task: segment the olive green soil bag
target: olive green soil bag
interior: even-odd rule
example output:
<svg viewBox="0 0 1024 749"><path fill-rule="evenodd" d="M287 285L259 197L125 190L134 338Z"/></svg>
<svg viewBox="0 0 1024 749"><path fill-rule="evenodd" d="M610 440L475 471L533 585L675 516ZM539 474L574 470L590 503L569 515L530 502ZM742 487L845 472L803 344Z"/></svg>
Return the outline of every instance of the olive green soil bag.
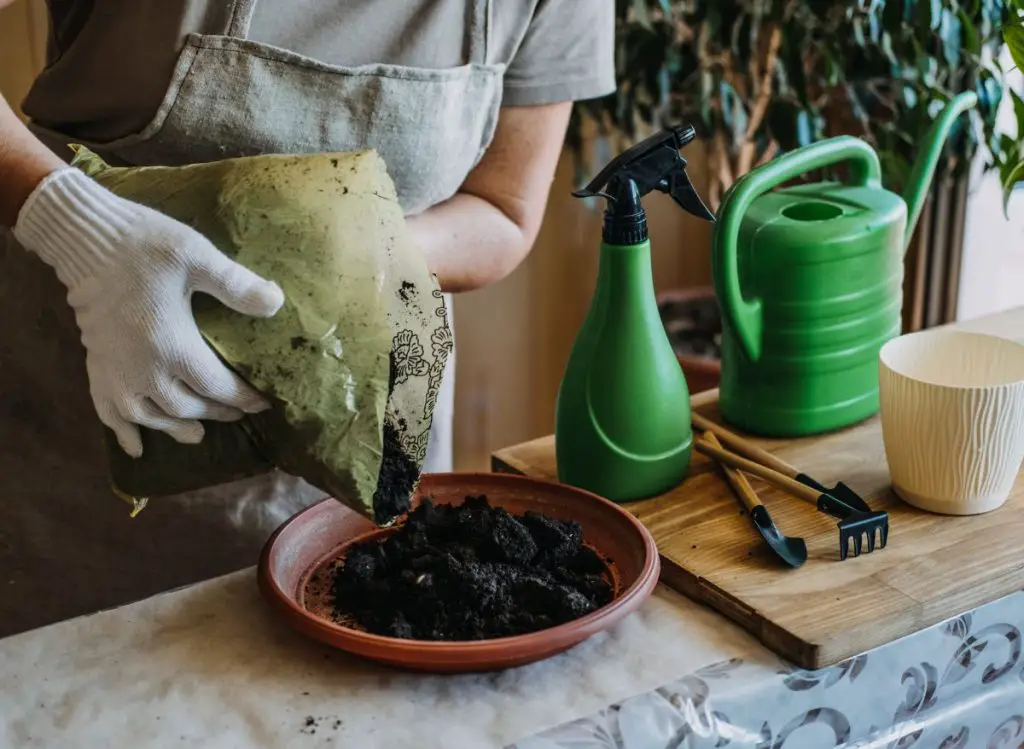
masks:
<svg viewBox="0 0 1024 749"><path fill-rule="evenodd" d="M114 492L141 508L148 499L193 491L279 469L302 478L377 523L388 524L405 511L419 478L443 371L453 345L441 291L408 233L394 186L375 151L308 155L263 155L181 167L112 168L88 150L76 145L72 164L118 195L156 209L194 228L234 260L282 287L287 301L271 319L248 318L199 293L192 300L197 327L222 360L272 401L272 409L231 424L205 422L206 436L200 445L182 445L160 432L143 430L143 456L135 460L123 453L109 429L106 435Z"/></svg>

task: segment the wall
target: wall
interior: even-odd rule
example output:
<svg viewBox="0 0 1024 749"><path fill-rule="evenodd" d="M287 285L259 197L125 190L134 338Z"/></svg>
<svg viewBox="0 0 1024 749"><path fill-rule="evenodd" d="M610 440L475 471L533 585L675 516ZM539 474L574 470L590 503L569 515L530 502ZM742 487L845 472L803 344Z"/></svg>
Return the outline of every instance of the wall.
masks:
<svg viewBox="0 0 1024 749"><path fill-rule="evenodd" d="M457 297L455 308L457 347L456 466L461 469L488 469L490 451L551 432L558 383L576 331L585 314L594 285L601 219L600 206L591 207L569 196L573 188L571 159L565 157L558 171L540 238L527 261L509 279L488 289ZM681 212L666 196L656 195L648 199L656 284L660 288L709 283L710 226ZM19 0L0 13L0 89L12 104L19 102L43 60L46 22L43 0ZM692 155L690 174L701 191L707 180L701 155Z"/></svg>
<svg viewBox="0 0 1024 749"><path fill-rule="evenodd" d="M967 207L957 319L966 320L1024 305L1024 189L1019 189L1009 204L1009 219L1004 215L1002 197L1003 193L998 174L994 171L981 174L985 155L980 153L974 167ZM1001 131L1012 131L1016 120L1011 99L1007 96L1001 103L997 118ZM1013 69L1007 76L1008 83L1017 91L1021 91L1024 78L1020 71ZM1004 52L1001 62L1007 71L1014 67L1008 52Z"/></svg>

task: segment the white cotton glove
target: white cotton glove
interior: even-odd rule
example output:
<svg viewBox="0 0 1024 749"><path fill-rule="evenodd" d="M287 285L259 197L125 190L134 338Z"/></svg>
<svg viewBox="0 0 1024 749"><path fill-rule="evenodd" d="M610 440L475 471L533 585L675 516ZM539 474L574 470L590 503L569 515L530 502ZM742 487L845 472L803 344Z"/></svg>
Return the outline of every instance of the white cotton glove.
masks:
<svg viewBox="0 0 1024 749"><path fill-rule="evenodd" d="M195 230L154 210L116 196L75 168L63 167L52 173L35 189L21 210L13 233L19 242L51 266L67 289L87 353L86 361L92 399L100 420L114 432L123 450L134 458L143 454L138 425L165 432L181 443L200 443L204 431L198 419L232 421L268 407L263 397L227 368L203 339L193 318L190 301L193 292L205 292L240 313L263 317L273 316L285 301L281 289L228 258Z"/></svg>

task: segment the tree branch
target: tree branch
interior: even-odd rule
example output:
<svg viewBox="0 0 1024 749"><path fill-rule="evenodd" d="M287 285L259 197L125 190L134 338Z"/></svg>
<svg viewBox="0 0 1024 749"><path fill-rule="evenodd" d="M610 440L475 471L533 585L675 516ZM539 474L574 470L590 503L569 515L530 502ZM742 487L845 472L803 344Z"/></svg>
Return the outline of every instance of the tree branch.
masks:
<svg viewBox="0 0 1024 749"><path fill-rule="evenodd" d="M744 174L752 169L756 153L755 136L762 125L774 90L774 78L782 36L782 29L773 23L768 40L765 62L761 69L761 76L757 86L757 96L751 108L746 130L738 155L736 167L736 174Z"/></svg>
<svg viewBox="0 0 1024 749"><path fill-rule="evenodd" d="M782 38L782 31L779 26L773 25L769 39L765 64L762 70L762 75L756 98L752 107L745 136L746 141L751 139L761 126L769 106L774 88L773 81L777 65L777 60Z"/></svg>

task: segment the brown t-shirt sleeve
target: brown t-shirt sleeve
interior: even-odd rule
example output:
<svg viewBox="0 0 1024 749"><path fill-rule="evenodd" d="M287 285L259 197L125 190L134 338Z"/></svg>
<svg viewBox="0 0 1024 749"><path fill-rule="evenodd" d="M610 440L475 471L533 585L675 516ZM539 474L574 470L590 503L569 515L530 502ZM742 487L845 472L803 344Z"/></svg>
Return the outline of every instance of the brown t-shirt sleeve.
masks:
<svg viewBox="0 0 1024 749"><path fill-rule="evenodd" d="M539 0L524 38L505 72L503 104L514 106L536 105L595 98L612 93L615 89L614 48L614 0Z"/></svg>

